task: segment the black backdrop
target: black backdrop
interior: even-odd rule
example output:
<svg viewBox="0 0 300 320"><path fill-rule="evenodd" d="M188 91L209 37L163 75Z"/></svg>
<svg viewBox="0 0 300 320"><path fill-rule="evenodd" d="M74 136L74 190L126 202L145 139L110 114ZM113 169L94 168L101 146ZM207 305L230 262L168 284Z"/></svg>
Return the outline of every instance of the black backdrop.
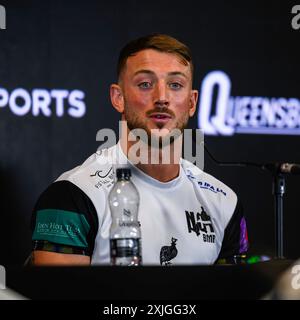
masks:
<svg viewBox="0 0 300 320"><path fill-rule="evenodd" d="M176 37L189 45L192 49L195 62L195 87L200 88L203 78L212 70L222 70L231 78L231 96L246 96L300 98L300 66L298 62L300 55L300 30L294 30L291 25L292 15L291 10L295 2L230 1L156 1L146 2L129 0L101 1L39 1L35 0L23 1L0 1L6 8L7 21L6 30L0 30L0 239L0 264L21 264L30 252L30 237L29 222L32 208L39 194L61 173L79 164L98 147L96 132L103 127L116 129L119 116L110 105L108 92L110 84L115 81L115 68L119 49L129 40L148 33L157 32L166 33ZM219 168L206 156L205 169L232 187L239 195L243 203L248 221L251 253L274 255L274 220L271 176L266 172L251 168ZM235 134L231 136L205 136L206 142L210 150L218 159L226 161L247 161L266 162L287 161L300 163L299 135L273 135ZM64 116L57 115L58 101L52 97L48 110L52 110L49 117L40 110L39 115L34 115L33 104L20 116L14 112L13 103L23 107L25 99L20 97L5 104L5 92L11 97L17 88L23 88L27 99L33 100L34 90L45 90L48 97L52 90L67 90L67 96L76 90L83 91L84 97L80 99L85 115L78 117L71 116L72 103L64 98ZM290 258L300 257L298 225L300 221L299 185L300 176L289 176L287 180L287 192L284 209L285 255ZM190 128L196 128L198 124L196 115L190 122Z"/></svg>

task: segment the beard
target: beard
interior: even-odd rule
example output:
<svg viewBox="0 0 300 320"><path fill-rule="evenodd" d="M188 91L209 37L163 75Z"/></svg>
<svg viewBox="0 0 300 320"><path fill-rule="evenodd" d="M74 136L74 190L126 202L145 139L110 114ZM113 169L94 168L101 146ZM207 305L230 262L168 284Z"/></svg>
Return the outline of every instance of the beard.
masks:
<svg viewBox="0 0 300 320"><path fill-rule="evenodd" d="M145 116L139 116L130 111L125 100L125 109L124 113L128 128L131 131L135 129L141 129L145 131L147 135L147 141L144 141L144 135L138 136L137 137L150 147L155 147L162 148L170 144L170 145L174 143L177 138L182 135L183 131L187 126L189 118L189 114L185 113L181 114L177 120L173 129L163 128L165 124L157 124L157 129L153 130L148 128L149 118L150 114L157 112L165 113L169 114L172 118L170 121L175 118L175 113L167 108L168 107L156 108L146 112ZM159 131L164 132L169 132L163 135L155 134Z"/></svg>

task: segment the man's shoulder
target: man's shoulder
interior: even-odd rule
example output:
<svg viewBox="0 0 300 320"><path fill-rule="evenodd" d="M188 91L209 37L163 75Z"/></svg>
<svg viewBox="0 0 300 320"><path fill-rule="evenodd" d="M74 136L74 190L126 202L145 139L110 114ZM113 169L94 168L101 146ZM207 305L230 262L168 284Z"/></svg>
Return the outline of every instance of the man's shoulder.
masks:
<svg viewBox="0 0 300 320"><path fill-rule="evenodd" d="M223 182L212 175L202 170L198 167L192 163L184 159L183 158L182 165L184 171L188 178L196 183L197 183L198 187L202 189L207 190L213 193L222 195L225 197L235 199L237 198L237 196L234 190L233 190L227 185Z"/></svg>
<svg viewBox="0 0 300 320"><path fill-rule="evenodd" d="M71 182L82 189L89 188L93 186L97 189L101 189L101 187L110 187L114 179L113 172L115 146L107 149L100 150L90 156L80 165L70 170L63 173L58 177L56 181L61 181L66 180Z"/></svg>
<svg viewBox="0 0 300 320"><path fill-rule="evenodd" d="M102 212L106 202L107 191L110 189L114 182L114 169L113 165L114 163L113 159L114 147L98 151L90 156L80 165L72 169L61 174L51 186L51 189L55 191L60 192L66 197L74 197L74 192L70 193L70 189L79 190L83 196L85 198L92 202L98 212ZM46 195L50 191L46 190Z"/></svg>
<svg viewBox="0 0 300 320"><path fill-rule="evenodd" d="M93 154L80 165L60 175L40 196L34 208L35 215L42 210L49 212L54 216L60 212L62 217L71 214L76 217L81 214L90 219L101 222L103 212L106 205L106 199L107 189L114 184L114 176L111 158L111 150L106 150L110 152L97 152ZM97 226L97 221L92 225Z"/></svg>

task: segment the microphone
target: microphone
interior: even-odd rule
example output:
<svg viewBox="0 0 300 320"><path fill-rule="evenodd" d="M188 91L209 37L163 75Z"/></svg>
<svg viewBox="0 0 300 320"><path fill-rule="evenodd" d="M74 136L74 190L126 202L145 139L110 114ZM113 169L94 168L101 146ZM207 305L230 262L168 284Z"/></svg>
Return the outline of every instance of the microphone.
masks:
<svg viewBox="0 0 300 320"><path fill-rule="evenodd" d="M274 174L283 174L300 175L300 164L290 163L269 163L261 166L261 168L269 171L273 173Z"/></svg>
<svg viewBox="0 0 300 320"><path fill-rule="evenodd" d="M212 160L218 165L220 166L239 167L255 167L270 171L274 174L283 174L300 175L300 164L292 163L269 163L265 164L249 162L230 162L220 161L215 158L210 152L207 148L207 147L204 143L204 148L207 153Z"/></svg>
<svg viewBox="0 0 300 320"><path fill-rule="evenodd" d="M281 165L280 163L279 171L282 173L295 175L299 175L300 173L300 164L292 163L282 163Z"/></svg>
<svg viewBox="0 0 300 320"><path fill-rule="evenodd" d="M249 162L227 162L217 160L210 152L204 143L204 148L207 153L212 160L218 165L222 166L237 167L255 167L269 171L273 176L273 193L275 201L275 225L276 247L276 257L280 259L284 258L283 251L283 197L285 193L285 179L284 174L300 175L300 164L290 163L269 163L265 164Z"/></svg>

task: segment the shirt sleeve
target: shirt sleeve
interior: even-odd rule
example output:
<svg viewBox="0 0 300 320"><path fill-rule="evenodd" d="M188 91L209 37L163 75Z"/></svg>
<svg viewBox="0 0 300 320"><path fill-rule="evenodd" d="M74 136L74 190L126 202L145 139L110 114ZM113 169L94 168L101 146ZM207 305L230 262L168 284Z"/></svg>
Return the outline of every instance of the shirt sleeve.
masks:
<svg viewBox="0 0 300 320"><path fill-rule="evenodd" d="M235 256L244 255L247 251L249 246L247 229L246 225L246 221L243 213L243 209L240 201L238 201L234 212L225 230L221 250L218 257L217 261L223 259L227 262L235 262Z"/></svg>
<svg viewBox="0 0 300 320"><path fill-rule="evenodd" d="M31 221L31 226L33 245L33 250L43 250L56 252L75 253L81 253L91 256L93 252L96 237L98 229L98 218L96 210L91 200L82 190L72 183L68 181L58 181L50 185L42 194L39 198L34 208Z"/></svg>

